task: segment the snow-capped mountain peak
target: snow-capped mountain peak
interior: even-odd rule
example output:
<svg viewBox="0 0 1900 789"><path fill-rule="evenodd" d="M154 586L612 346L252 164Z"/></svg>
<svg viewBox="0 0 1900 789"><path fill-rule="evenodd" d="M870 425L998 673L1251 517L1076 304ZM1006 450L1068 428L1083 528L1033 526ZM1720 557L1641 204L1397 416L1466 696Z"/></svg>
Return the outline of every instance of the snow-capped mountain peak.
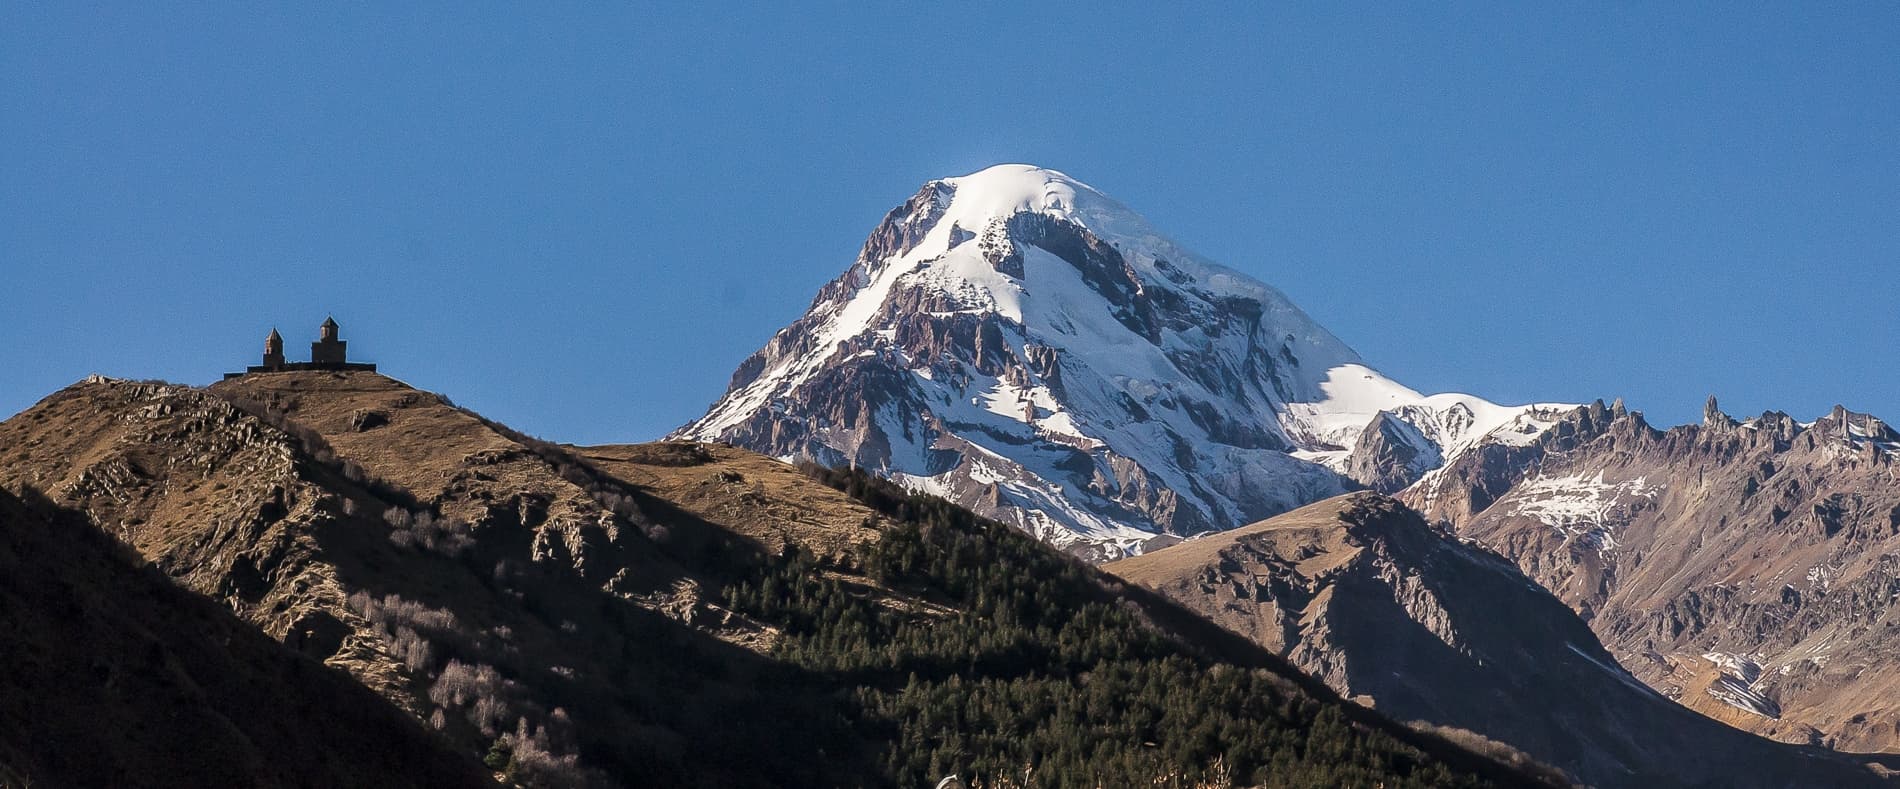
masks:
<svg viewBox="0 0 1900 789"><path fill-rule="evenodd" d="M1527 413L1464 395L1424 396L1385 378L1276 289L1183 249L1121 203L1060 172L1026 165L1000 165L966 176L932 181L883 219L848 272L822 288L808 312L740 366L725 397L676 436L732 442L775 455L865 466L1023 527L1058 544L1086 544L1106 556L1137 551L1160 534L1182 535L1240 525L1355 486L1342 473L1362 431L1383 411L1432 446L1406 452L1405 467L1432 466Z"/></svg>

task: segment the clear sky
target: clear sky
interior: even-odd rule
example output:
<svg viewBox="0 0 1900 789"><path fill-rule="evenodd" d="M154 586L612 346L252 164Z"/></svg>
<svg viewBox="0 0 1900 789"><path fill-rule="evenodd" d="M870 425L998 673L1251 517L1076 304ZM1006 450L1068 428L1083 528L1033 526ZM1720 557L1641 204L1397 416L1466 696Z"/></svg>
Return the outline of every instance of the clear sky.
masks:
<svg viewBox="0 0 1900 789"><path fill-rule="evenodd" d="M1742 14L1729 2L1693 8L1318 3L1299 9L1153 14L1153 4L871 4L757 11L738 3L524 11L518 6L370 4L314 12L251 4L8 4L0 23L0 416L91 373L203 383L252 361L273 324L299 356L326 314L335 314L356 356L527 431L566 442L648 440L697 415L722 391L731 371L848 264L876 220L925 181L1015 160L1062 170L1123 200L1189 247L1276 285L1388 374L1422 391L1464 390L1503 402L1623 397L1661 424L1693 420L1711 391L1735 414L1777 408L1810 419L1837 402L1900 420L1900 6L1784 3Z"/></svg>

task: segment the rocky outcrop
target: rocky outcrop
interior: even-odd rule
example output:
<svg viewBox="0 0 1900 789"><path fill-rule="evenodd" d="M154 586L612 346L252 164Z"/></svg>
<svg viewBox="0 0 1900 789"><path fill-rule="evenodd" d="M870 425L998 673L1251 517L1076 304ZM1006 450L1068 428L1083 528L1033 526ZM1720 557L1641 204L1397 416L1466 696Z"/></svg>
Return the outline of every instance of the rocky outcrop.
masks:
<svg viewBox="0 0 1900 789"><path fill-rule="evenodd" d="M1879 773L1850 759L1819 751L1770 743L1683 709L1637 682L1618 666L1577 616L1499 557L1439 532L1395 500L1361 492L1322 502L1260 523L1105 565L1112 574L1148 586L1293 661L1340 692L1396 717L1466 730L1509 744L1594 786L1718 785L1737 786L1883 785Z"/></svg>
<svg viewBox="0 0 1900 789"><path fill-rule="evenodd" d="M1385 412L1381 412L1366 427L1351 450L1345 469L1348 476L1375 491L1388 494L1404 489L1420 479L1427 472L1440 466L1443 462L1438 449L1413 426Z"/></svg>
<svg viewBox="0 0 1900 789"><path fill-rule="evenodd" d="M1608 408L1600 401L1562 413L1550 427L1525 442L1486 442L1452 459L1440 468L1434 470L1400 493L1399 498L1434 522L1461 523L1487 508L1528 474L1541 467L1546 455L1564 453L1606 432L1612 422L1629 416L1620 399Z"/></svg>
<svg viewBox="0 0 1900 789"><path fill-rule="evenodd" d="M1515 457L1473 455L1455 464L1446 477L1470 482L1407 492L1409 502L1504 555L1583 616L1623 665L1660 692L1735 725L1786 741L1818 743L1853 751L1900 750L1900 689L1883 669L1900 647L1900 632L1889 625L1900 602L1900 481L1895 477L1900 437L1877 418L1838 407L1807 426L1775 411L1739 422L1723 413L1711 397L1701 423L1659 431L1637 414L1592 406Z"/></svg>

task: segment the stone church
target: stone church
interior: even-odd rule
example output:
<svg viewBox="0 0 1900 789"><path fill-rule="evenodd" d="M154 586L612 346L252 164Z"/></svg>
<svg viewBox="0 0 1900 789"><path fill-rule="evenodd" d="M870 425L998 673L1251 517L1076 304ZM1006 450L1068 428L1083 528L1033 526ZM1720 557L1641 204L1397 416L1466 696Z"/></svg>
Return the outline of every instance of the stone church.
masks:
<svg viewBox="0 0 1900 789"><path fill-rule="evenodd" d="M338 338L339 327L333 318L327 318L320 327L318 340L311 343L310 362L287 362L284 352L284 340L274 327L267 337L261 365L247 367L243 373L226 373L226 379L252 374L292 371L376 371L376 365L367 363L352 363L347 360L347 342Z"/></svg>

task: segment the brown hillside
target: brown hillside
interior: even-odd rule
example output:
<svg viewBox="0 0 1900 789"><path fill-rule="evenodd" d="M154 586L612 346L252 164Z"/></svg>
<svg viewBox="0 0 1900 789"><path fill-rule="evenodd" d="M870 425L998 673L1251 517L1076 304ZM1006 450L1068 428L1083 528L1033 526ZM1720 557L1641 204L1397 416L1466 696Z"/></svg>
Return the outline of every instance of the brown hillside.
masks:
<svg viewBox="0 0 1900 789"><path fill-rule="evenodd" d="M757 652L771 648L771 632L740 620L705 597L719 553L775 555L791 544L820 556L837 557L878 534L878 515L786 465L744 450L686 442L577 448L541 442L381 374L360 372L257 374L218 383L211 392L315 433L336 458L414 498L417 510L434 512L438 523L470 524L475 533L524 526L534 534L526 560L570 564L576 575L617 594ZM667 543L658 550L649 537Z"/></svg>
<svg viewBox="0 0 1900 789"><path fill-rule="evenodd" d="M428 501L442 502L444 517L480 520L488 514L483 507L502 493L546 499L547 519L585 521L601 517L600 505L586 494L584 473L567 478L535 453L532 440L453 405L440 397L375 373L288 373L247 376L213 385L212 391L247 405L252 403L320 433L338 455ZM752 538L768 551L782 550L788 540L824 556L877 536L876 514L785 464L736 448L690 442L664 442L655 444L549 448L581 457L598 470L723 529Z"/></svg>
<svg viewBox="0 0 1900 789"><path fill-rule="evenodd" d="M601 470L704 521L756 541L766 551L776 553L792 544L821 556L835 557L878 537L883 517L847 496L816 481L791 466L753 452L724 445L673 441L639 445L612 445L580 448L576 451Z"/></svg>
<svg viewBox="0 0 1900 789"><path fill-rule="evenodd" d="M725 748L744 748L764 732L725 737L718 747L690 749L681 735L716 726L738 706L785 721L800 721L799 698L759 699L751 675L765 668L754 652L771 648L772 631L718 607L701 579L656 545L630 491L539 447L516 441L440 400L373 373L277 373L270 388L248 390L241 379L205 389L98 379L68 387L0 426L0 485L40 491L121 539L193 592L209 597L276 639L340 669L439 729L466 753L480 756L499 738L514 744L521 770L564 786L635 774L694 781L745 785L772 761L750 764ZM677 520L665 524L669 549L708 558L708 569L756 552L756 546L700 523ZM346 422L363 401L391 407L390 423L361 431ZM342 433L322 433L290 413L335 430L328 415L343 414ZM833 727L813 720L798 735L818 737ZM250 395L280 396L277 411Z"/></svg>

